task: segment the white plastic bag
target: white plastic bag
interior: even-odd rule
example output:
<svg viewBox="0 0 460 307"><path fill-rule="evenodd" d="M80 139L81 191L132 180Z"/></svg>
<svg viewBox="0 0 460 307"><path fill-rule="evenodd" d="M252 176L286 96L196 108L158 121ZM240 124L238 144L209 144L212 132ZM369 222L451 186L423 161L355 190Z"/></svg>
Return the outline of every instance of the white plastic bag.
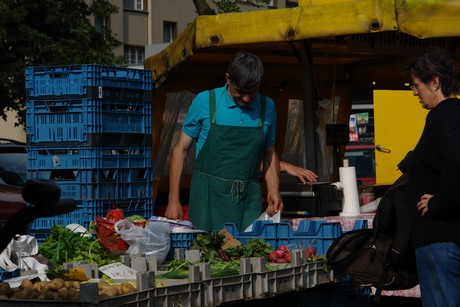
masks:
<svg viewBox="0 0 460 307"><path fill-rule="evenodd" d="M144 229L136 225L127 219L123 219L115 223L114 226L115 231L119 234L121 238L129 244L129 247L127 253L131 255L139 255L143 254L156 256L157 262L159 264L163 263L167 256L170 248L170 229L169 224L157 222L149 222Z"/></svg>
<svg viewBox="0 0 460 307"><path fill-rule="evenodd" d="M273 222L274 223L280 223L281 213L278 211L275 215L271 216L265 212L264 212L254 221L259 220L269 220ZM252 231L254 222L253 221L244 231L244 232L248 232Z"/></svg>

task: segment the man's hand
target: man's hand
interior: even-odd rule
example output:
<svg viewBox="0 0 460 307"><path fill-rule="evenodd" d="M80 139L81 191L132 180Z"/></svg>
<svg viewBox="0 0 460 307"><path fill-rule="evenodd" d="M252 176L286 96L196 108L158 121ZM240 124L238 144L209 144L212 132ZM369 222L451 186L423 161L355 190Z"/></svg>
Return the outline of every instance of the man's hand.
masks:
<svg viewBox="0 0 460 307"><path fill-rule="evenodd" d="M280 161L280 171L284 171L288 173L291 176L296 177L297 181L300 183L312 182L316 182L318 178L318 175L312 171L283 161Z"/></svg>
<svg viewBox="0 0 460 307"><path fill-rule="evenodd" d="M181 204L177 202L170 202L172 203L168 203L165 213L165 217L169 219L176 220L183 220L184 215L184 211Z"/></svg>
<svg viewBox="0 0 460 307"><path fill-rule="evenodd" d="M268 205L266 211L266 213L272 216L279 212L280 212L281 214L284 209L284 205L282 201L281 197L279 193L273 192L275 193L269 193L266 198L267 204Z"/></svg>

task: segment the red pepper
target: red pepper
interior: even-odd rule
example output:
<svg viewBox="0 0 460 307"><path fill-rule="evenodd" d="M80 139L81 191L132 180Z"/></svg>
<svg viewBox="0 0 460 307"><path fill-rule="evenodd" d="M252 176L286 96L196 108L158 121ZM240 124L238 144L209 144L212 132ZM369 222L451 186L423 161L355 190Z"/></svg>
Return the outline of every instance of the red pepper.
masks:
<svg viewBox="0 0 460 307"><path fill-rule="evenodd" d="M118 208L116 209L112 209L108 211L106 218L107 220L112 222L116 222L120 220L124 219L124 213L122 209Z"/></svg>

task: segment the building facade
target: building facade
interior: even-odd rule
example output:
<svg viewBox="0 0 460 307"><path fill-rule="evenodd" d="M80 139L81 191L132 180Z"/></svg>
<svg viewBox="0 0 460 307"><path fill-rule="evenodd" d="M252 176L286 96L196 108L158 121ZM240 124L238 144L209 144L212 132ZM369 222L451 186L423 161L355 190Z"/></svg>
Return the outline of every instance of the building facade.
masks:
<svg viewBox="0 0 460 307"><path fill-rule="evenodd" d="M113 0L113 4L119 7L118 13L113 15L105 26L109 28L115 38L122 42L122 46L115 50L116 55L125 55L127 59L127 63L129 67L133 67L142 68L144 60L160 51L183 31L187 26L191 22L198 16L192 0ZM272 0L270 4L260 9L270 9L283 8L297 6L298 1ZM248 1L243 0L238 2L242 11L254 10L258 9L246 3ZM212 1L208 0L207 3L213 7Z"/></svg>

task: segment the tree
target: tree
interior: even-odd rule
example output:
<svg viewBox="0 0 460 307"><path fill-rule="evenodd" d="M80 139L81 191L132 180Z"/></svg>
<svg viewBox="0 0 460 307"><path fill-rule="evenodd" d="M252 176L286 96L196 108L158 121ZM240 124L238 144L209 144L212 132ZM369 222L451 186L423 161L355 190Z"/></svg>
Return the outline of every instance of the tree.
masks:
<svg viewBox="0 0 460 307"><path fill-rule="evenodd" d="M113 50L122 43L112 37L110 32L105 29L98 29L90 23L89 17L93 16L102 21L108 20L111 14L116 13L119 9L107 0L93 0L89 5L83 0L1 0L0 5L0 116L6 121L5 112L9 110L18 111L17 125L25 123L25 102L26 98L25 83L25 67L30 66L40 66L78 64L89 63L110 65L122 62L123 59L114 55Z"/></svg>
<svg viewBox="0 0 460 307"><path fill-rule="evenodd" d="M215 1L217 0L212 0L212 3L216 6L218 14L222 13L237 12L241 12L241 10L237 0L223 0ZM197 10L198 15L215 15L216 13L209 5L206 0L193 0L194 5ZM272 1L270 0L247 0L247 3L255 7L262 7L266 5Z"/></svg>

